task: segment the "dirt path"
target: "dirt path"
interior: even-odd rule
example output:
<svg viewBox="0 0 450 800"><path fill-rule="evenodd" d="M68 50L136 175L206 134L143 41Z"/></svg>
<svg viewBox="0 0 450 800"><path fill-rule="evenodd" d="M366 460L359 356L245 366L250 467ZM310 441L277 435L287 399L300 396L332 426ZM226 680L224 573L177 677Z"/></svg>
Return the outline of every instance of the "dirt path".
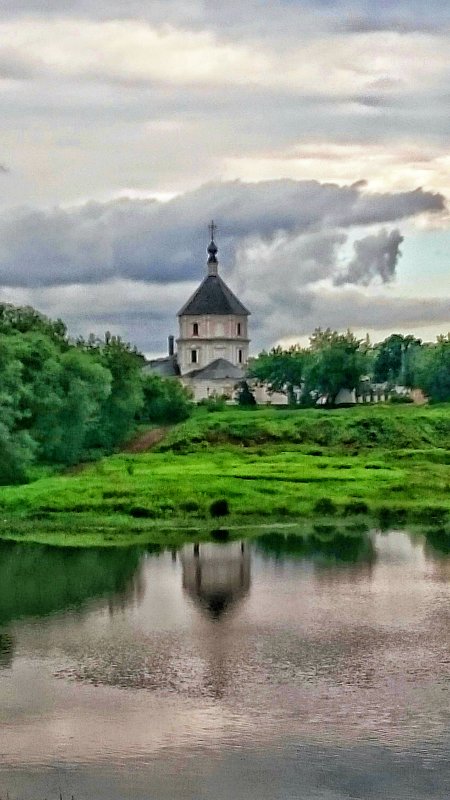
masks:
<svg viewBox="0 0 450 800"><path fill-rule="evenodd" d="M170 428L168 427L158 427L160 428L155 428L140 434L133 438L124 448L124 452L133 453L140 453L149 450L161 441L163 440Z"/></svg>

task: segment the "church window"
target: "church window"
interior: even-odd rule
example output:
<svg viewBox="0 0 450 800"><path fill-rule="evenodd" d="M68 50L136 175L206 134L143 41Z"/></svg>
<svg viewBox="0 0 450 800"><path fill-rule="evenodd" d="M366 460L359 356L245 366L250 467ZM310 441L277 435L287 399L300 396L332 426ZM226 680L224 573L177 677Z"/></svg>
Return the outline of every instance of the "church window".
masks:
<svg viewBox="0 0 450 800"><path fill-rule="evenodd" d="M193 336L198 336L199 334L199 327L197 322L194 322L193 325Z"/></svg>
<svg viewBox="0 0 450 800"><path fill-rule="evenodd" d="M238 352L238 360L240 364L243 362L243 353L242 349L239 349Z"/></svg>
<svg viewBox="0 0 450 800"><path fill-rule="evenodd" d="M241 334L241 323L239 323L241 322L237 323L237 335L240 336Z"/></svg>
<svg viewBox="0 0 450 800"><path fill-rule="evenodd" d="M198 351L196 350L192 350L191 353L191 363L195 364L198 363Z"/></svg>

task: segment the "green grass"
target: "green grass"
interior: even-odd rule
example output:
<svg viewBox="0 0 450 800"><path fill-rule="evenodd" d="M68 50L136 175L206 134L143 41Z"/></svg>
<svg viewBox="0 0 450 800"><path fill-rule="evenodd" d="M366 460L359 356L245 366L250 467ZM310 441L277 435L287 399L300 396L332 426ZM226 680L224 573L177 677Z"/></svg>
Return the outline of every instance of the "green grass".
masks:
<svg viewBox="0 0 450 800"><path fill-rule="evenodd" d="M339 527L355 516L376 519L384 528L394 524L447 525L450 506L449 446L450 442L450 406L420 408L404 406L358 408L333 411L230 410L215 414L202 413L174 428L156 449L139 455L117 454L72 474L46 475L25 486L2 488L0 496L0 536L72 544L128 544L133 541L154 541L168 546L180 544L183 539L208 535L213 527L256 530L259 524L287 523L305 528L316 518L330 517ZM210 512L213 502L226 499L230 515L215 519Z"/></svg>

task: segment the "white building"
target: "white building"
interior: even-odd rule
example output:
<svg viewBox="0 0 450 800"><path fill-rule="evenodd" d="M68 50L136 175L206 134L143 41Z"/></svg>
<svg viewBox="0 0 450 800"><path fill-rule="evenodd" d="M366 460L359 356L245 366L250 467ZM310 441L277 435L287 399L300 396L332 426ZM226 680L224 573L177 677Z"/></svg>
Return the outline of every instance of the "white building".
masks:
<svg viewBox="0 0 450 800"><path fill-rule="evenodd" d="M249 353L248 318L250 313L224 282L218 273L217 245L214 240L215 225L211 223L211 241L207 249L207 274L197 289L178 313L179 330L176 355L173 346L173 340L169 339L169 357L149 362L146 368L163 376L178 375L184 385L190 388L196 401L215 395L232 398L236 384L244 379Z"/></svg>

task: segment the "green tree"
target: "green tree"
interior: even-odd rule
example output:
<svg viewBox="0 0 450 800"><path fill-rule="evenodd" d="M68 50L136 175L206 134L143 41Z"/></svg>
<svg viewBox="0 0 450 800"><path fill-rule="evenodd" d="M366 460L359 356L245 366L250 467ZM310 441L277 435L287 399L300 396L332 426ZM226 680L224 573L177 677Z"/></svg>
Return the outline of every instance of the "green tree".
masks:
<svg viewBox="0 0 450 800"><path fill-rule="evenodd" d="M421 340L411 335L393 334L388 337L375 348L375 357L373 371L374 382L381 383L387 382L392 384L397 383L408 386L412 386L414 381L413 368L414 350L421 346Z"/></svg>
<svg viewBox="0 0 450 800"><path fill-rule="evenodd" d="M349 330L345 334L341 334L328 328L322 331L319 327L310 338L310 356L309 367L305 376L307 392L326 396L328 405L334 405L338 393L342 389L352 390L356 389L367 369L366 351L361 342Z"/></svg>
<svg viewBox="0 0 450 800"><path fill-rule="evenodd" d="M165 379L153 374L142 374L143 402L142 407L137 416L140 422L163 423L174 424L188 418L192 411L192 402L190 392L175 379Z"/></svg>
<svg viewBox="0 0 450 800"><path fill-rule="evenodd" d="M434 402L445 402L450 401L450 333L445 336L442 335L438 337L435 344L425 345L417 352L414 367L414 371L415 385L423 390L426 395Z"/></svg>
<svg viewBox="0 0 450 800"><path fill-rule="evenodd" d="M102 405L96 430L92 431L91 444L95 447L111 450L118 444L122 443L130 434L134 426L136 417L143 405L143 390L141 374L141 369L145 359L136 349L117 336L112 336L107 332L104 341L88 339L88 343L79 342L77 346L92 354L111 374L111 390Z"/></svg>
<svg viewBox="0 0 450 800"><path fill-rule="evenodd" d="M239 406L246 407L253 407L256 405L256 401L255 397L250 388L247 381L243 381L238 385L237 397L237 401Z"/></svg>
<svg viewBox="0 0 450 800"><path fill-rule="evenodd" d="M268 353L264 351L255 359L251 360L248 372L248 378L256 380L259 384L267 386L269 392L279 392L287 394L289 402L295 404L297 400L297 395L301 392L308 361L308 353L298 345L295 345L284 351L280 346L274 348Z"/></svg>
<svg viewBox="0 0 450 800"><path fill-rule="evenodd" d="M62 346L68 346L67 331L65 324L59 319L55 321L51 320L30 306L18 307L8 304L0 303L0 333L7 334L16 333L26 333L32 331L41 333L45 335Z"/></svg>

